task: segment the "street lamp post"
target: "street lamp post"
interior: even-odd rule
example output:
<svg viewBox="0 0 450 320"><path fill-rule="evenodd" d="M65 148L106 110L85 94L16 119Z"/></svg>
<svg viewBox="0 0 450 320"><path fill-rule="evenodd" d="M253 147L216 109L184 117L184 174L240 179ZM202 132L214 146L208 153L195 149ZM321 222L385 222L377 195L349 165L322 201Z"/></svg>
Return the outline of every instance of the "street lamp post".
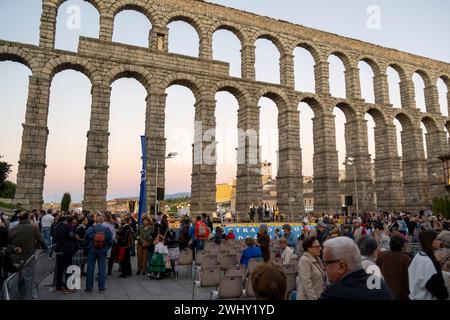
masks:
<svg viewBox="0 0 450 320"><path fill-rule="evenodd" d="M358 196L358 192L356 174L356 167L355 162L356 162L355 158L351 157L347 157L345 162L343 163L352 166L354 171L354 180L355 192L356 212L358 219L359 217L359 211Z"/></svg>
<svg viewBox="0 0 450 320"><path fill-rule="evenodd" d="M155 212L155 218L158 212L158 173L159 161L160 160L156 159L156 166L155 185L155 204L154 208ZM171 159L175 157L179 153L174 152L170 152L165 158L166 159Z"/></svg>

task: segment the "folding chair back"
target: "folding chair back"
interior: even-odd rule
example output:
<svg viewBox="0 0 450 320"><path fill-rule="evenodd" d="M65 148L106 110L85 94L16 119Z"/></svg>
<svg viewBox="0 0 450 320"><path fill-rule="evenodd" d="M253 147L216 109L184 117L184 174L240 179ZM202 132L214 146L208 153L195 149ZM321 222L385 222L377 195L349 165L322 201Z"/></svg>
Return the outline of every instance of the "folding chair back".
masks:
<svg viewBox="0 0 450 320"><path fill-rule="evenodd" d="M224 299L241 298L242 295L243 285L241 278L242 277L236 276L223 276L220 280L220 281L218 289L218 298L220 299Z"/></svg>
<svg viewBox="0 0 450 320"><path fill-rule="evenodd" d="M217 260L217 256L209 254L208 254L204 256L203 259L201 266L201 270L202 270L208 267L215 267L218 265Z"/></svg>
<svg viewBox="0 0 450 320"><path fill-rule="evenodd" d="M214 244L210 246L208 250L209 254L213 255L217 255L219 253L220 247L218 245Z"/></svg>
<svg viewBox="0 0 450 320"><path fill-rule="evenodd" d="M215 266L213 267L206 267L202 270L200 278L200 287L211 287L216 286L219 284L220 280L220 267Z"/></svg>
<svg viewBox="0 0 450 320"><path fill-rule="evenodd" d="M246 270L245 266L241 265L232 265L230 266L229 266L226 272L226 275L229 276L239 276L242 278L242 282L244 282L246 278Z"/></svg>
<svg viewBox="0 0 450 320"><path fill-rule="evenodd" d="M204 258L207 254L208 253L204 250L203 250L196 252L195 259L196 265L199 266L202 264Z"/></svg>
<svg viewBox="0 0 450 320"><path fill-rule="evenodd" d="M234 254L227 254L222 257L221 265L221 269L224 270L226 270L231 266L236 264L236 255Z"/></svg>
<svg viewBox="0 0 450 320"><path fill-rule="evenodd" d="M193 257L192 250L186 249L185 250L181 250L180 253L178 260L178 265L187 265L192 264L193 260Z"/></svg>

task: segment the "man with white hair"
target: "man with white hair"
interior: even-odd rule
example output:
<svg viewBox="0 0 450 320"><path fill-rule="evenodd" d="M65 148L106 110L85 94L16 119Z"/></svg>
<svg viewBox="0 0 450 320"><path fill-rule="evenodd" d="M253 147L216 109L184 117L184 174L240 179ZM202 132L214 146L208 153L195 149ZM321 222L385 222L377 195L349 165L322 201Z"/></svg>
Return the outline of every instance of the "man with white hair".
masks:
<svg viewBox="0 0 450 320"><path fill-rule="evenodd" d="M347 237L338 237L325 241L323 253L323 264L330 283L322 294L321 299L335 299L358 300L394 300L393 296L383 279L375 275L370 275L362 268L360 251L354 241Z"/></svg>

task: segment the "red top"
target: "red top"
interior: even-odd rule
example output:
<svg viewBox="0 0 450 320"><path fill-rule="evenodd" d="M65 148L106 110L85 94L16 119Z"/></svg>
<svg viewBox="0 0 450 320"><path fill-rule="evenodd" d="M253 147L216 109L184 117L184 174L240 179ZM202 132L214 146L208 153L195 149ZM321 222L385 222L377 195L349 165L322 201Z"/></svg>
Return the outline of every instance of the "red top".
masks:
<svg viewBox="0 0 450 320"><path fill-rule="evenodd" d="M196 239L207 239L210 233L210 231L206 224L202 221L197 221L195 225L195 229L194 236ZM206 234L202 236L199 236L199 231L200 225L203 225L204 229L205 227Z"/></svg>
<svg viewBox="0 0 450 320"><path fill-rule="evenodd" d="M235 239L235 237L234 233L228 233L226 237L226 240L233 239Z"/></svg>

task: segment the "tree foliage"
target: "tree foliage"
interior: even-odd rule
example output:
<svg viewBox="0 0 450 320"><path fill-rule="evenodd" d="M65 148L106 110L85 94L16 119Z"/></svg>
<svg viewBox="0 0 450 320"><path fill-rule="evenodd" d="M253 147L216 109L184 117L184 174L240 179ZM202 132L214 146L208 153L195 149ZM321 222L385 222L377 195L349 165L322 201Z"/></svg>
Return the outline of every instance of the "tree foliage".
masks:
<svg viewBox="0 0 450 320"><path fill-rule="evenodd" d="M0 161L0 184L4 182L7 178L11 171L11 169L12 165L4 161ZM0 156L0 160L2 157L3 156Z"/></svg>
<svg viewBox="0 0 450 320"><path fill-rule="evenodd" d="M61 211L69 211L70 206L71 202L71 197L70 193L66 192L65 192L61 201Z"/></svg>
<svg viewBox="0 0 450 320"><path fill-rule="evenodd" d="M2 181L4 182L0 183L0 198L14 199L16 191L16 184L10 181Z"/></svg>
<svg viewBox="0 0 450 320"><path fill-rule="evenodd" d="M433 201L432 210L434 215L442 215L448 218L450 218L450 201L446 198L439 198L437 197L433 199Z"/></svg>

